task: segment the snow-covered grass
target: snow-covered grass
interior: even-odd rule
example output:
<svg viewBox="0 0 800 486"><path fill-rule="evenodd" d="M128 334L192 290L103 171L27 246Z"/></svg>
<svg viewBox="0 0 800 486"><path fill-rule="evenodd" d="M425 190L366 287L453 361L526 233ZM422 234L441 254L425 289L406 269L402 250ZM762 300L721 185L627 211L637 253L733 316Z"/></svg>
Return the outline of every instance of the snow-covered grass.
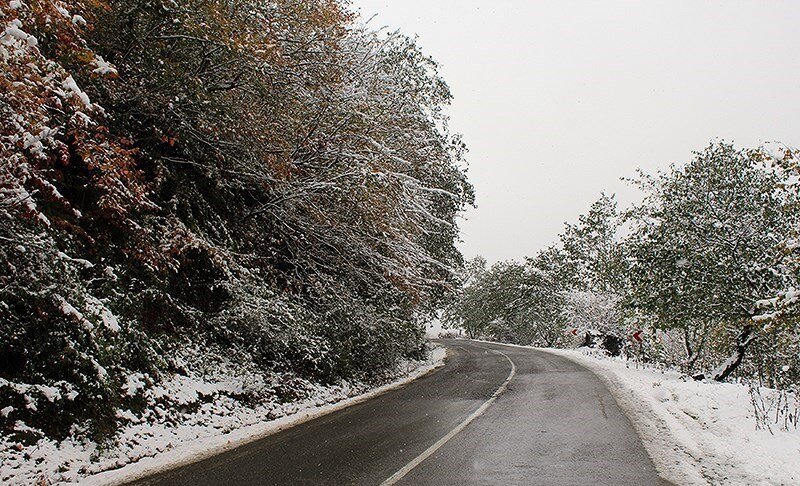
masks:
<svg viewBox="0 0 800 486"><path fill-rule="evenodd" d="M545 351L569 358L590 369L604 381L637 430L657 469L662 476L678 485L791 485L800 484L800 429L783 430L774 427L772 431L757 429L749 389L741 384L697 382L676 372L643 367L633 362L610 358L592 350L545 349Z"/></svg>
<svg viewBox="0 0 800 486"><path fill-rule="evenodd" d="M141 418L127 411L120 411L117 415L129 422L118 436L115 444L102 446L92 442L73 439L57 442L44 438L29 446L10 442L6 437L0 440L0 483L12 485L33 484L58 484L107 485L118 484L213 455L331 412L359 403L414 380L442 365L445 357L445 348L435 347L427 361L401 363L396 380L378 388L370 388L362 384L352 385L322 386L306 383L304 400L284 403L273 401L251 405L236 399L252 376L228 376L224 379L180 375L151 389L159 398L166 397L177 409L165 410L158 406ZM134 389L140 389L139 383L135 376L129 384Z"/></svg>

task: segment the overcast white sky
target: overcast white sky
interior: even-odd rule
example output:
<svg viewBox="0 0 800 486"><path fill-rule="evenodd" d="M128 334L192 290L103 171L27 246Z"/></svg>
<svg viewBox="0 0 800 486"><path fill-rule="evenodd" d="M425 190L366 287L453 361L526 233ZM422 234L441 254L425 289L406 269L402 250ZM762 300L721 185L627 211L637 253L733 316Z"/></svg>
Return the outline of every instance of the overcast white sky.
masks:
<svg viewBox="0 0 800 486"><path fill-rule="evenodd" d="M453 130L463 133L469 149L470 178L477 190L477 209L469 211L462 223L463 251L468 258L480 253L491 262L530 255L553 242L566 221L574 221L602 191L616 194L623 205L639 198L636 190L618 178L635 175L637 166L651 172L688 159L691 151L705 146L713 138L721 138L745 146L771 140L800 145L800 2L675 1L653 2L486 0L353 0L366 18L378 13L370 25L396 28L410 35L417 34L420 46L438 61L455 97L450 113Z"/></svg>

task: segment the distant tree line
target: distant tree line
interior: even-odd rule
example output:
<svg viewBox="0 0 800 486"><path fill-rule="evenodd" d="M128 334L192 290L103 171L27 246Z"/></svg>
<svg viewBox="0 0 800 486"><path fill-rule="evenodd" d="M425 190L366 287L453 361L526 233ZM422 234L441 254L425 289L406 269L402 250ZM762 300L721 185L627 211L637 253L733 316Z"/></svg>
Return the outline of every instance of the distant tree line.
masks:
<svg viewBox="0 0 800 486"><path fill-rule="evenodd" d="M488 268L481 258L468 262L461 291L445 313L447 324L463 327L470 336L486 336L508 342L549 346L586 345L678 367L698 379L724 380L735 377L754 379L760 384L796 393L800 378L800 329L797 302L800 211L797 187L800 152L784 146L771 145L753 149L740 149L720 141L695 154L690 162L654 175L641 174L633 182L643 188L643 202L621 213L613 197L604 195L574 224L568 224L556 244L521 262L501 262ZM632 335L639 330L642 343Z"/></svg>
<svg viewBox="0 0 800 486"><path fill-rule="evenodd" d="M44 0L35 2L3 2L0 13L5 30L0 39L0 296L0 408L9 407L0 418L3 433L21 434L19 424L58 439L77 431L101 438L112 434L121 421L116 410L140 411L149 404L122 388L129 376L142 373L148 386L183 368L185 349L204 349L209 359L239 360L268 374L332 384L342 380L381 381L401 359L424 357L423 323L456 287L464 261L454 245L458 232L455 215L474 199L464 168L465 146L450 130L443 110L452 97L435 64L404 34L367 29L344 1Z"/></svg>

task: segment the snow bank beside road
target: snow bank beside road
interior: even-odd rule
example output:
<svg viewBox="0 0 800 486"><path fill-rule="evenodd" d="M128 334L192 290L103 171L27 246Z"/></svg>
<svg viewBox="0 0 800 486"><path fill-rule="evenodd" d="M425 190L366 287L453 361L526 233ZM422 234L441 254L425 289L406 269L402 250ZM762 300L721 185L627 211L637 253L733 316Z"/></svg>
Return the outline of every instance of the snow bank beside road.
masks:
<svg viewBox="0 0 800 486"><path fill-rule="evenodd" d="M398 371L398 380L383 386L369 390L363 386L317 386L309 398L303 401L280 404L268 402L252 408L234 400L220 399L203 405L195 412L182 414L181 422L175 425L168 420L130 424L119 434L116 445L102 448L97 443L68 440L61 442L43 439L32 445L25 447L0 440L0 483L13 485L48 484L114 485L205 458L323 415L359 403L406 384L443 365L446 353L443 347L435 347L427 361L403 363ZM220 386L179 376L161 386L165 393L191 395L198 389Z"/></svg>
<svg viewBox="0 0 800 486"><path fill-rule="evenodd" d="M765 430L756 430L750 395L746 386L736 384L699 382L682 379L680 373L637 367L634 363L578 350L545 349L545 351L569 358L590 369L604 381L639 433L658 471L667 479L679 485L697 484L728 485L787 485L800 484L800 430L774 431L774 435Z"/></svg>

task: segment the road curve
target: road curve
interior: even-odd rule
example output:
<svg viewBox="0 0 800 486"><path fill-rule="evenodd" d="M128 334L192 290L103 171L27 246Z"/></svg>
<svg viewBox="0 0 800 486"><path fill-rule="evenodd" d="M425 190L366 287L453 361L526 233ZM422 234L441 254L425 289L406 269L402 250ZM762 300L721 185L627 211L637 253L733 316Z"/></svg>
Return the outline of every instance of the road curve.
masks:
<svg viewBox="0 0 800 486"><path fill-rule="evenodd" d="M384 484L413 485L668 485L658 477L631 424L596 375L569 360L541 351L463 340L440 341L449 349L447 366L405 386L373 399L299 425L219 455L132 483L137 486L154 485L379 485Z"/></svg>

